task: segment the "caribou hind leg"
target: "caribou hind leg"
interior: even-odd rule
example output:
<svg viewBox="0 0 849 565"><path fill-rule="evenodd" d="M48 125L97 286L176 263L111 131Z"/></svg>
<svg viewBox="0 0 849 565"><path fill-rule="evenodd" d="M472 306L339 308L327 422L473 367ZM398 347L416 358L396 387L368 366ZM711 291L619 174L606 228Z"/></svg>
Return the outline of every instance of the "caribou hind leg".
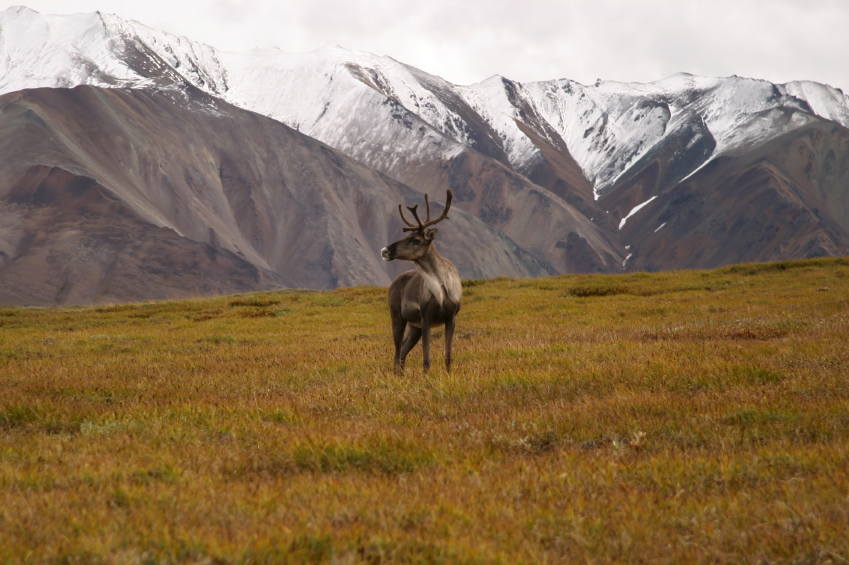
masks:
<svg viewBox="0 0 849 565"><path fill-rule="evenodd" d="M455 319L453 316L447 320L445 324L445 331L444 335L445 339L445 357L446 371L450 372L452 360L452 343L455 326Z"/></svg>
<svg viewBox="0 0 849 565"><path fill-rule="evenodd" d="M407 334L400 351L400 363L396 366L399 370L403 370L407 355L418 342L422 334L422 330L416 326L410 325L408 329Z"/></svg>
<svg viewBox="0 0 849 565"><path fill-rule="evenodd" d="M431 363L430 358L430 341L431 331L430 324L425 316L423 316L421 334L422 332L423 361L423 369L426 373L429 369Z"/></svg>

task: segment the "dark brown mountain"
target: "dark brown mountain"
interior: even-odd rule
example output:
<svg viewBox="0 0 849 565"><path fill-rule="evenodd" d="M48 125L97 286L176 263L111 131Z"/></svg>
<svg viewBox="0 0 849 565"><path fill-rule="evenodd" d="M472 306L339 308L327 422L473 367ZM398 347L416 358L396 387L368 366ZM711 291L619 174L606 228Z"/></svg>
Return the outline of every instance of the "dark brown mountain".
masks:
<svg viewBox="0 0 849 565"><path fill-rule="evenodd" d="M621 230L623 241L632 241L628 270L661 270L677 268L707 268L736 263L844 255L849 251L849 130L831 121L813 118L808 125L776 138L749 153L715 160L686 180L678 182L669 160L661 156L647 163L639 174L607 193L600 201L613 209L630 210L633 204L645 201L648 195L656 195L655 199L630 218Z"/></svg>
<svg viewBox="0 0 849 565"><path fill-rule="evenodd" d="M378 249L401 236L397 204L422 201L419 193L274 120L230 106L189 86L180 91L121 90L79 87L72 89L33 89L0 96L0 227L0 303L38 305L109 302L235 292L280 287L332 288L358 284L386 284L408 265L382 262ZM462 277L537 276L553 272L507 237L459 209L441 227L437 247L457 265ZM434 192L434 201L445 198Z"/></svg>
<svg viewBox="0 0 849 565"><path fill-rule="evenodd" d="M0 305L40 305L106 303L145 299L159 299L250 291L288 286L285 277L255 266L231 252L181 237L172 230L146 222L95 180L74 174L57 167L33 165L6 190L2 203L3 226L0 230Z"/></svg>

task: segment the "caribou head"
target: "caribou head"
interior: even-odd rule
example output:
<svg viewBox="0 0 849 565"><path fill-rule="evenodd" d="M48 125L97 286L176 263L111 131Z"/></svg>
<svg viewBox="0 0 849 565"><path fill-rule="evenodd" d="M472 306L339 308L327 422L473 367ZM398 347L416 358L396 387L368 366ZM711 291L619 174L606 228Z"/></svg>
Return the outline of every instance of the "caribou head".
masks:
<svg viewBox="0 0 849 565"><path fill-rule="evenodd" d="M431 226L447 218L453 197L453 193L448 189L445 207L441 215L434 220L430 220L430 207L428 195L425 193L425 199L427 219L423 223L420 219L417 212L418 204L411 206L407 206L418 224L413 224L405 216L402 207L399 203L398 209L402 219L407 226L402 231L411 233L404 238L382 249L381 254L384 260L391 261L396 259L403 260L416 261L426 255L438 233L437 229L427 229Z"/></svg>
<svg viewBox="0 0 849 565"><path fill-rule="evenodd" d="M412 261L417 269L403 273L394 280L389 290L389 303L395 347L395 371L402 371L408 352L422 339L424 369L428 369L430 365L430 328L445 325L445 354L446 368L450 370L452 358L452 341L456 316L460 309L462 297L462 285L456 268L450 261L440 256L433 244L438 232L431 226L447 218L453 195L448 189L444 211L438 218L431 220L429 198L425 194L426 220L422 223L417 211L418 205L406 206L416 221L415 225L407 219L400 204L398 209L406 226L403 231L411 233L402 239L381 249L381 256L388 262L396 259Z"/></svg>

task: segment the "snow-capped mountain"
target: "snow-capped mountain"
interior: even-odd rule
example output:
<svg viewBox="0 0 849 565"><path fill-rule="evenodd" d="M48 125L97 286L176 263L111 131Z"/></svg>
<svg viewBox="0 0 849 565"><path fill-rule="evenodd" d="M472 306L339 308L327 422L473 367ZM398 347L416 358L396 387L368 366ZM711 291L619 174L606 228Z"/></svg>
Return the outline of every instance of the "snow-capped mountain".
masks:
<svg viewBox="0 0 849 565"><path fill-rule="evenodd" d="M482 195L483 187L465 183L458 193L457 206L490 223L556 269L616 270L624 250L613 235L605 232L567 202L538 189L503 165L458 157L471 148L502 164L508 164L496 133L453 90L449 83L390 59L333 47L306 54L289 54L274 50L256 50L245 53L228 53L109 15L67 16L45 16L24 8L7 9L0 20L3 26L28 27L38 31L26 41L32 48L7 49L0 54L4 72L9 74L0 91L56 85L56 70L23 70L19 61L56 58L76 62L76 70L61 73L61 85L87 84L101 87L148 88L178 91L186 83L240 107L266 115L315 138L423 192L444 193L451 177L480 176L485 167L491 193ZM543 216L533 221L548 228L546 237L525 229L526 215L513 214L517 205L526 207L540 200L545 202ZM571 232L594 251L576 264L556 244L566 241ZM83 37L86 41L67 41L68 36Z"/></svg>
<svg viewBox="0 0 849 565"><path fill-rule="evenodd" d="M108 14L44 15L20 6L0 12L0 95L37 88L69 88L80 86L160 93L192 112L221 113L219 100L287 125L418 191L439 194L451 187L457 208L480 219L557 272L714 266L734 262L849 252L849 179L844 138L849 129L849 99L837 89L810 82L793 82L782 85L740 77L708 78L679 74L651 84L606 82L584 85L565 79L522 84L497 75L475 85L459 86L393 59L333 46L306 53L287 53L274 49L230 53ZM778 207L774 218L753 218L752 197ZM721 202L716 196L732 185L740 189ZM157 225L168 225L167 213L158 211ZM743 182L756 170L760 185ZM192 96L192 88L210 97ZM726 229L729 223L747 229Z"/></svg>
<svg viewBox="0 0 849 565"><path fill-rule="evenodd" d="M306 54L288 54L275 49L229 53L108 14L95 13L66 16L43 15L23 7L14 7L0 13L0 32L3 44L0 61L0 94L38 87L71 87L79 85L127 88L177 88L185 81L210 94L238 106L273 118L336 147L354 149L357 144L348 128L340 127L353 113L372 125L399 108L385 108L386 97L421 97L421 105L412 104L425 120L409 116L426 129L419 142L423 150L442 152L449 156L461 151L460 144L469 140L462 131L451 130L452 116L439 114L444 105L434 104L430 93L420 88L394 92L393 86L418 84L406 67L389 58L332 47ZM412 149L404 145L392 147L388 159L401 158ZM450 129L450 139L438 134L427 122L427 118ZM394 132L382 131L380 136L392 138ZM386 76L392 76L394 85L386 81ZM374 80L366 89L363 82Z"/></svg>
<svg viewBox="0 0 849 565"><path fill-rule="evenodd" d="M849 127L849 98L832 87L811 82L793 82L783 85L736 77L717 79L681 74L650 84L606 82L585 86L566 79L522 84L497 76L467 87L460 87L392 59L332 46L307 53L285 53L275 48L238 53L227 52L109 14L43 15L20 5L0 12L0 35L3 45L0 62L0 93L39 87L71 87L83 84L105 87L166 87L182 79L205 91L243 108L269 116L314 137L333 143L345 137L334 125L344 122L339 113L350 113L352 99L363 95L357 88L364 84L381 96L371 102L381 106L387 98L396 101L430 127L454 141L474 147L485 143L477 133L507 152L511 164L520 169L536 156L533 145L514 122L523 118L517 108L525 101L561 136L587 176L604 189L640 152L623 153L623 147L649 147L684 122L700 118L717 143L715 157L763 137L776 123L772 112L783 107L801 109ZM158 65L131 59L140 51L149 51L161 58ZM479 122L482 116L492 129Z"/></svg>
<svg viewBox="0 0 849 565"><path fill-rule="evenodd" d="M693 128L692 144L703 143L702 136L713 146L698 166L721 156L749 150L769 139L806 125L805 114L816 115L849 127L849 98L831 87L809 82L792 82L785 85L775 85L766 81L733 77L722 79L679 74L664 80L648 84L601 82L588 87L566 80L526 84L524 91L543 117L563 138L599 195L612 186L627 169L654 147L683 128Z"/></svg>
<svg viewBox="0 0 849 565"><path fill-rule="evenodd" d="M20 6L0 12L0 30L3 46L0 68L0 94L35 87L71 87L83 84L106 87L167 87L183 80L234 105L269 116L356 157L385 164L405 157L414 147L389 143L381 155L356 154L363 141L350 133L353 119L388 128L386 117L403 111L405 120L422 129L418 145L424 150L455 156L465 144L498 159L504 154L512 167L521 170L540 155L538 149L516 122L525 122L554 144L558 135L600 195L622 172L667 136L689 123L700 122L716 144L708 160L804 125L799 115L789 122L781 117L786 109L803 111L849 127L849 98L836 88L807 81L777 85L761 80L738 78L705 78L682 73L651 84L600 81L588 87L566 79L522 84L497 76L464 88L389 58L332 46L306 53L286 53L276 49L227 52L108 14L44 15ZM396 131L373 131L372 137L397 142ZM521 106L528 105L542 124L532 124ZM138 53L149 54L144 60L133 60Z"/></svg>

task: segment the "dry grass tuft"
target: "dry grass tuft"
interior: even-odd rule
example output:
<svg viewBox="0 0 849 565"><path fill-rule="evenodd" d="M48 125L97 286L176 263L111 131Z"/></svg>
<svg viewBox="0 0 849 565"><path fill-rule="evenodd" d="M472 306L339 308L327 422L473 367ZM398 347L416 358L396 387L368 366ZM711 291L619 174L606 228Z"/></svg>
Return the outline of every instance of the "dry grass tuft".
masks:
<svg viewBox="0 0 849 565"><path fill-rule="evenodd" d="M578 286L569 290L568 295L579 297L595 297L610 296L628 293L627 287L621 286L603 285L605 286Z"/></svg>

